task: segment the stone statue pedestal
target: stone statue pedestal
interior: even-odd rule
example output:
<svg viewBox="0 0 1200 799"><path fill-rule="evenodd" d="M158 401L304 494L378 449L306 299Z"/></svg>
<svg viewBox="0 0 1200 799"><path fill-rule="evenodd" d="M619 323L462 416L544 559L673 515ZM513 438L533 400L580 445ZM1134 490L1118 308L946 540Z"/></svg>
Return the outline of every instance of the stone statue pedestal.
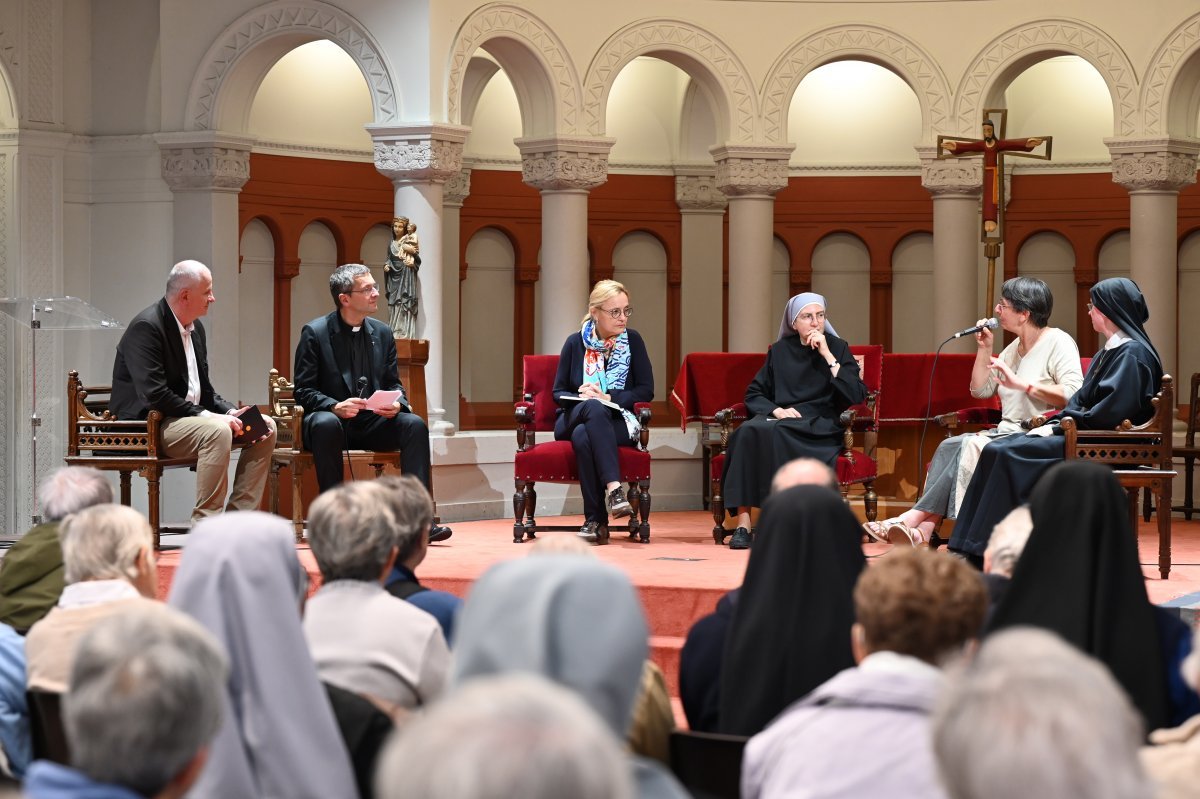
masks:
<svg viewBox="0 0 1200 799"><path fill-rule="evenodd" d="M413 412L420 416L428 426L429 421L425 374L425 367L429 359L430 341L395 337L398 365L398 375L404 386Z"/></svg>

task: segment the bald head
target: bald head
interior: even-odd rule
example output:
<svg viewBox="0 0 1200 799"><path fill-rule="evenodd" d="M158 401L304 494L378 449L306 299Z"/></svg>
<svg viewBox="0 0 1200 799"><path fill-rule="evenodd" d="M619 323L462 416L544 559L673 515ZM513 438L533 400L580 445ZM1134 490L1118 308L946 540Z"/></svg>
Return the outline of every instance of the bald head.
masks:
<svg viewBox="0 0 1200 799"><path fill-rule="evenodd" d="M772 481L771 492L776 493L798 485L816 485L825 487L835 492L840 491L835 471L823 462L810 458L799 458L786 463L778 469Z"/></svg>
<svg viewBox="0 0 1200 799"><path fill-rule="evenodd" d="M211 283L212 278L210 270L201 262L194 260L184 260L174 265L169 272L165 295L169 301L178 297L182 290L194 287L205 281Z"/></svg>

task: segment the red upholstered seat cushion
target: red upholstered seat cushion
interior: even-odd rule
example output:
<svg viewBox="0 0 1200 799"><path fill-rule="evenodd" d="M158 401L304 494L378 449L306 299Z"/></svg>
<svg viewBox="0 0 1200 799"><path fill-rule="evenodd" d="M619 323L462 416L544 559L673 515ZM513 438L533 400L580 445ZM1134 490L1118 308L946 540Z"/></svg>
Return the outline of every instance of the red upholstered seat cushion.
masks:
<svg viewBox="0 0 1200 799"><path fill-rule="evenodd" d="M534 482L578 482L575 453L570 441L547 441L523 452L518 452L515 457L514 470L516 479ZM650 454L631 447L618 447L620 478L623 482L650 480Z"/></svg>
<svg viewBox="0 0 1200 799"><path fill-rule="evenodd" d="M863 482L875 479L877 475L877 465L874 459L855 451L853 461L844 456L839 456L836 467L836 471L839 484L845 485ZM710 474L718 481L721 477L726 453L721 453L714 456L710 463Z"/></svg>

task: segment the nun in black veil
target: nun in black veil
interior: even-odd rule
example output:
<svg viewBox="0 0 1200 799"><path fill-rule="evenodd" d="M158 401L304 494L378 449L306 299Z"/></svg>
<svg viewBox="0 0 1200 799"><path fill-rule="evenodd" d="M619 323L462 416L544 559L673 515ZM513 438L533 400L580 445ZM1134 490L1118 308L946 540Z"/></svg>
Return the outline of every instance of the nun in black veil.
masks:
<svg viewBox="0 0 1200 799"><path fill-rule="evenodd" d="M1061 416L1074 418L1080 430L1115 429L1124 419L1140 425L1153 416L1152 399L1160 388L1163 371L1160 358L1143 327L1150 315L1138 285L1126 278L1109 278L1092 286L1088 313L1095 331L1106 337L1105 344L1093 358L1084 382L1062 411ZM964 498L948 548L981 559L992 530L1013 508L1027 500L1035 484L1046 470L1064 458L1064 442L1059 425L1055 422L1021 435L1014 435L994 442L984 449Z"/></svg>

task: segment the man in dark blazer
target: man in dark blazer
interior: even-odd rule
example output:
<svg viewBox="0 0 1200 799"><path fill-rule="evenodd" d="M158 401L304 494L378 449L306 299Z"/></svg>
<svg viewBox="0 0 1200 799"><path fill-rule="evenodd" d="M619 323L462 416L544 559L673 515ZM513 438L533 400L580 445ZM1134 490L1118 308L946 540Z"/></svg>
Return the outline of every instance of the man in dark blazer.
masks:
<svg viewBox="0 0 1200 799"><path fill-rule="evenodd" d="M169 274L164 298L141 312L129 324L118 345L113 372L110 409L120 420L146 419L151 409L160 411L165 417L160 429L166 454L170 457L197 457L197 498L191 521L227 510L250 510L259 508L275 443L275 428L267 417L268 435L245 447L238 460L233 489L226 502L233 436L243 430L239 410L216 393L209 379L205 331L199 320L214 301L211 271L200 262L188 260L176 264Z"/></svg>
<svg viewBox="0 0 1200 799"><path fill-rule="evenodd" d="M336 486L343 482L343 451L353 448L401 451L401 471L418 479L430 490L431 465L428 429L423 419L412 411L398 375L396 347L391 327L371 316L378 308L379 289L367 266L348 264L339 267L330 275L330 291L336 310L303 326L294 364L295 401L304 408L303 435L305 447L312 451L320 492ZM388 408L366 410L367 399L376 391L401 391L399 399ZM450 535L449 528L434 527L430 540L443 540Z"/></svg>

